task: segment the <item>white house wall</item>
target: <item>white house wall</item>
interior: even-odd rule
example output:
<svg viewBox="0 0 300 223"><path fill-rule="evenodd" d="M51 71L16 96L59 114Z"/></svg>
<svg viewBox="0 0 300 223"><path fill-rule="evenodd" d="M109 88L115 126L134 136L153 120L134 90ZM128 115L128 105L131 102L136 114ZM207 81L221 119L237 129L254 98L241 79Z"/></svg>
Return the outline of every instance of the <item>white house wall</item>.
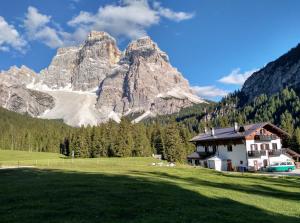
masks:
<svg viewBox="0 0 300 223"><path fill-rule="evenodd" d="M223 163L223 167L222 169L226 168L225 171L227 168L227 160L231 160L233 168L234 167L240 166L247 167L247 161L246 148L244 144L238 144L236 145L232 145L232 152L229 152L227 148L227 145L222 145L218 146L217 155L221 158ZM240 163L242 160L243 164Z"/></svg>
<svg viewBox="0 0 300 223"><path fill-rule="evenodd" d="M217 146L217 149L216 154L222 161L222 170L227 170L227 160L231 160L233 168L234 167L240 166L247 167L247 157L245 144L238 144L236 145L232 145L232 152L229 152L227 148L227 145L221 145ZM197 146L197 152L205 152L205 147L201 146ZM213 151L212 146L209 146L208 148L209 152L212 152ZM243 164L239 164L242 160Z"/></svg>

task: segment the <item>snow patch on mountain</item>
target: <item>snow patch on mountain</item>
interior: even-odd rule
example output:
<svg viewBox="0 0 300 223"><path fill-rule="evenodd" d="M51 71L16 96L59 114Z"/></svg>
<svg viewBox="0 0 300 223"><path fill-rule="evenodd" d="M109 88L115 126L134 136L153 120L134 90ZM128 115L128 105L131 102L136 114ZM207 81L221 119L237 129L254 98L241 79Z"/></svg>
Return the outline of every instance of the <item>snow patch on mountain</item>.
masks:
<svg viewBox="0 0 300 223"><path fill-rule="evenodd" d="M173 89L164 93L161 93L156 96L156 97L163 98L173 97L179 99L187 99L194 103L198 104L199 103L207 103L206 101L202 99L197 96L190 93L186 92L179 88L173 88Z"/></svg>
<svg viewBox="0 0 300 223"><path fill-rule="evenodd" d="M97 99L97 95L95 93L87 92L66 91L60 90L56 91L53 90L49 91L43 91L54 97L55 101L55 107L52 109L45 112L39 117L46 119L63 119L66 124L73 126L78 126L85 125L83 126L92 125L97 125L99 122L99 113L95 108L95 104Z"/></svg>
<svg viewBox="0 0 300 223"><path fill-rule="evenodd" d="M132 121L132 123L137 123L141 121L150 116L154 116L156 115L151 112L151 111L147 111Z"/></svg>

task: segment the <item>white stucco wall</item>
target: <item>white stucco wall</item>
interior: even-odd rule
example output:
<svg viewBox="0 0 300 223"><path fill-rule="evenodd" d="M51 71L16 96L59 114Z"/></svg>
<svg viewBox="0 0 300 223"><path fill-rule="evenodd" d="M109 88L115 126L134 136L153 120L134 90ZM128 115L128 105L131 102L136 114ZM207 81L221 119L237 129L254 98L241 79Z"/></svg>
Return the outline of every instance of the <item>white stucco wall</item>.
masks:
<svg viewBox="0 0 300 223"><path fill-rule="evenodd" d="M227 160L231 160L233 168L234 167L241 166L246 167L247 165L247 160L246 149L245 144L238 144L236 145L232 145L232 152L229 152L227 149L227 145L224 145L218 146L217 154L222 160L224 164L222 169L226 168L227 170ZM244 164L240 164L240 161L244 162L242 163Z"/></svg>
<svg viewBox="0 0 300 223"><path fill-rule="evenodd" d="M217 146L217 149L216 154L222 161L220 165L222 170L227 170L227 160L231 160L233 168L234 167L240 166L247 167L248 164L247 159L246 148L245 144L238 144L236 145L232 145L232 150L231 152L227 150L227 145L221 145ZM197 148L197 152L205 152L205 147L201 146L198 146ZM209 152L211 152L213 151L212 146L209 146ZM243 161L243 164L240 164L240 161Z"/></svg>

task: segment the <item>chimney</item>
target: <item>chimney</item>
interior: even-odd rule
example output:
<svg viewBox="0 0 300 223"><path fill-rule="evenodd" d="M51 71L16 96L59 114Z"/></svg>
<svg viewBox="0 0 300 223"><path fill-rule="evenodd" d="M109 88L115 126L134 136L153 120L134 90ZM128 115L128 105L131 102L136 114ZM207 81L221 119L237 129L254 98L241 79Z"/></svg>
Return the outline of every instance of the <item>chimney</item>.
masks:
<svg viewBox="0 0 300 223"><path fill-rule="evenodd" d="M211 136L214 136L215 134L215 130L212 126L211 131Z"/></svg>
<svg viewBox="0 0 300 223"><path fill-rule="evenodd" d="M237 132L238 132L238 123L236 121L234 124L234 131Z"/></svg>

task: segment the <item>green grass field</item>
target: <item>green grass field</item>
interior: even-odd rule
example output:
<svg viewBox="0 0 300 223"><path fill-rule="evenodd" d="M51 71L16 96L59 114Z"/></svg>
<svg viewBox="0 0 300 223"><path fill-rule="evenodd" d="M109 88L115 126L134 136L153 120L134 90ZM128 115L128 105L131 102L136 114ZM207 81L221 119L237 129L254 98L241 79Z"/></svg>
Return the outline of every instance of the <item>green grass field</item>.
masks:
<svg viewBox="0 0 300 223"><path fill-rule="evenodd" d="M8 151L0 151L0 161L15 164L15 156L24 157L27 163L33 163L27 158L35 157L31 160L38 160L36 168L27 168L5 169L0 170L0 222L21 222L25 223L46 222L101 222L105 223L116 222L134 222L138 223L147 222L229 222L283 222L300 222L300 178L294 177L282 177L278 178L248 174L225 174L206 169L194 168L183 165L174 168L166 167L150 166L154 159L148 158L123 158L79 159L73 160L61 158L54 154L31 153L27 155L23 153L10 155Z"/></svg>

